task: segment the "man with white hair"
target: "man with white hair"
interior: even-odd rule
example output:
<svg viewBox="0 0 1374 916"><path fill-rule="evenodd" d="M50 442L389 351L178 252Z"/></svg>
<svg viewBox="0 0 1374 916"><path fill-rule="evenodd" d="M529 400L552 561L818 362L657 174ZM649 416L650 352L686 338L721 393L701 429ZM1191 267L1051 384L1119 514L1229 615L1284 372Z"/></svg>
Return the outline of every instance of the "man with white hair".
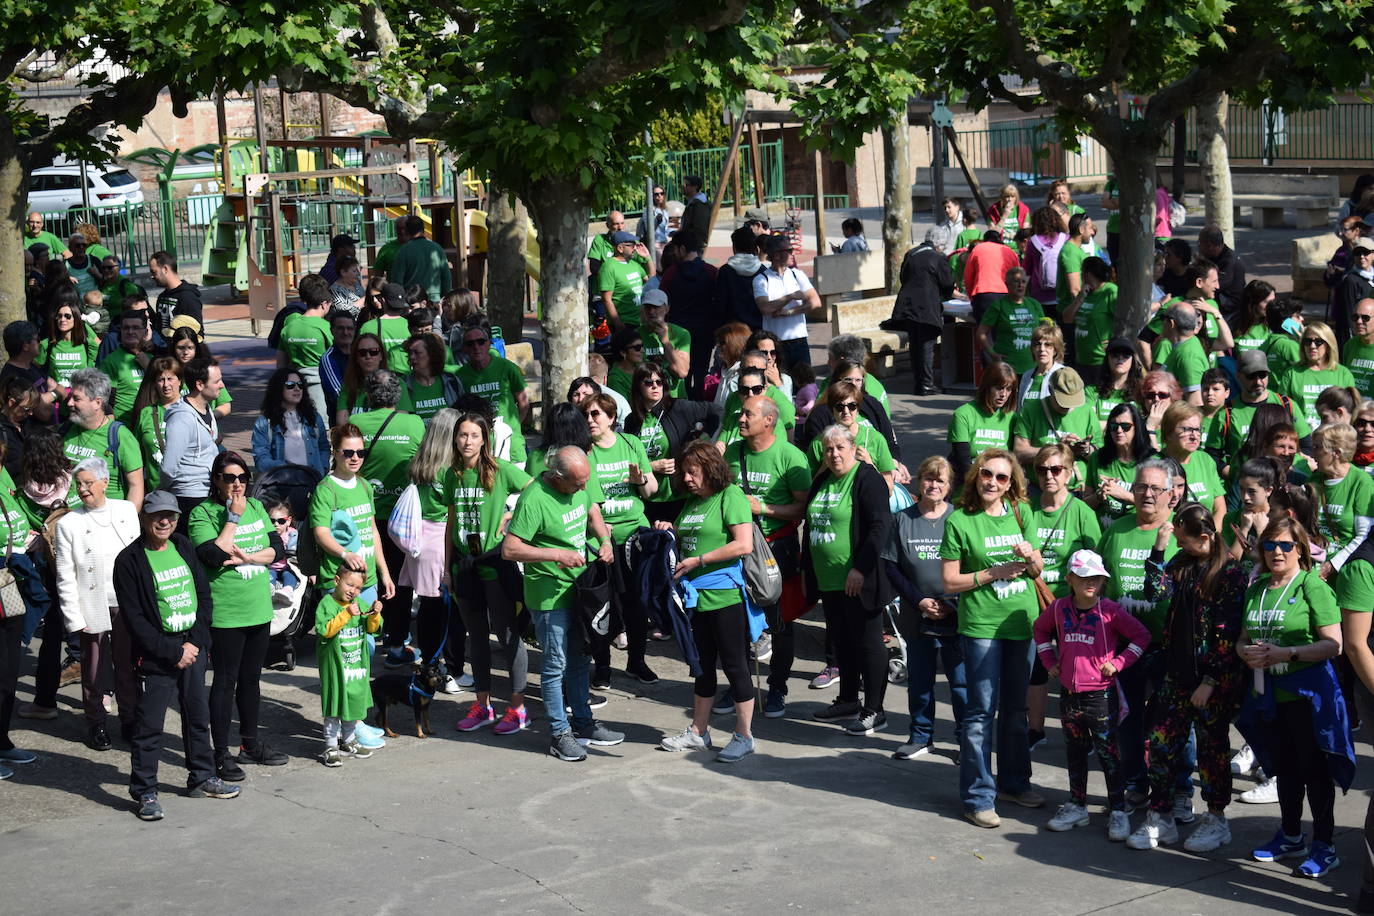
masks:
<svg viewBox="0 0 1374 916"><path fill-rule="evenodd" d="M112 388L110 378L98 369L83 369L73 373L70 379L69 422L62 427L63 449L67 458L74 464L93 457L101 458L108 467L109 497L113 499L127 499L137 509L142 503L144 492L144 477L142 452L135 436L127 426L107 415L106 410L110 401Z"/></svg>

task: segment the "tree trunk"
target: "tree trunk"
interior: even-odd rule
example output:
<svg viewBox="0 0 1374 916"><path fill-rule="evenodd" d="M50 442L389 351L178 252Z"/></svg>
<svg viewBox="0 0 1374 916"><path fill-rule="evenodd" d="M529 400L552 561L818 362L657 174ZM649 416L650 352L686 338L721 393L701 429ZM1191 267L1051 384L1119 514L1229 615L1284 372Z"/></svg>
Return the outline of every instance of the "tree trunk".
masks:
<svg viewBox="0 0 1374 916"><path fill-rule="evenodd" d="M899 276L902 260L911 243L910 232L912 213L911 175L909 149L909 129L904 109L882 130L883 148L885 162L884 215L882 233L885 255L885 284L889 293L896 294L900 286Z"/></svg>
<svg viewBox="0 0 1374 916"><path fill-rule="evenodd" d="M512 194L493 186L490 192L487 211L488 237L487 307L492 323L501 327L508 341L517 342L521 339L524 312L526 223L528 217L524 205Z"/></svg>
<svg viewBox="0 0 1374 916"><path fill-rule="evenodd" d="M1203 186L1206 223L1220 228L1228 246L1234 247L1233 201L1226 133L1227 110L1229 98L1224 92L1202 98L1196 107L1197 117L1198 152Z"/></svg>
<svg viewBox="0 0 1374 916"><path fill-rule="evenodd" d="M26 318L25 277L22 236L27 204L27 177L24 161L12 136L0 134L0 327L10 322ZM0 362L5 357L0 352Z"/></svg>
<svg viewBox="0 0 1374 916"><path fill-rule="evenodd" d="M1118 295L1114 334L1134 339L1148 319L1154 252L1154 232L1156 172L1155 157L1166 137L1165 130L1143 137L1136 129L1127 132L1121 148L1109 148L1119 191L1120 209L1120 253L1115 267L1118 279Z"/></svg>
<svg viewBox="0 0 1374 916"><path fill-rule="evenodd" d="M574 379L587 373L588 331L589 323L586 255L591 208L591 195L575 187L573 182L558 177L536 180L525 198L540 240L541 270L540 297L543 345L541 359L544 410L560 401Z"/></svg>

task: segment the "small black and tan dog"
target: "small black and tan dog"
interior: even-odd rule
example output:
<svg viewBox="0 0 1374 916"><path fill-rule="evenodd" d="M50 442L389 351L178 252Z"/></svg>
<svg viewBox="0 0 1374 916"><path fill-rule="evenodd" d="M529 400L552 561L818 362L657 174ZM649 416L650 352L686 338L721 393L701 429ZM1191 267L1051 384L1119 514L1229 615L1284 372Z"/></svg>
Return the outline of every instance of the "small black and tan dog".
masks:
<svg viewBox="0 0 1374 916"><path fill-rule="evenodd" d="M447 680L448 673L443 660L414 665L412 674L388 674L373 678L371 682L371 693L376 710L376 726L381 728L387 737L397 737L397 733L390 728L388 722L388 707L392 704L407 704L414 710L417 738L427 738L432 732L429 722L429 708L436 692L442 690Z"/></svg>

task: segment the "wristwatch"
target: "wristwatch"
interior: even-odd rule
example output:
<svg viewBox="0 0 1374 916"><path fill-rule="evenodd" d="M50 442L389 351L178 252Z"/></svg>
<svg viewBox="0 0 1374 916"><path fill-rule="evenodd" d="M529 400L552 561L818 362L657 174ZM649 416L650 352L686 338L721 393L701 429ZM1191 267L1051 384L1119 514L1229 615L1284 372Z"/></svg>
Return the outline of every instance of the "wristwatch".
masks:
<svg viewBox="0 0 1374 916"><path fill-rule="evenodd" d="M1299 657L1298 647L1290 647L1290 662L1294 662L1298 661Z"/></svg>
<svg viewBox="0 0 1374 916"><path fill-rule="evenodd" d="M242 516L241 513L237 513L226 510L226 518L228 523L239 524Z"/></svg>

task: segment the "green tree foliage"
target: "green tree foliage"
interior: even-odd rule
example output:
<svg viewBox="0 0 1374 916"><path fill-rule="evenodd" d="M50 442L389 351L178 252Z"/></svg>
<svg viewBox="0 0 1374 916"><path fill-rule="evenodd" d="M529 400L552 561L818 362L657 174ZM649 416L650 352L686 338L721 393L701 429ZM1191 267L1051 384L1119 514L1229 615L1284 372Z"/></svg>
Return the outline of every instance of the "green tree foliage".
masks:
<svg viewBox="0 0 1374 916"><path fill-rule="evenodd" d="M700 109L685 114L672 110L664 110L649 125L650 136L655 147L662 150L681 151L725 147L729 144L730 129L723 119L724 101L712 99Z"/></svg>

